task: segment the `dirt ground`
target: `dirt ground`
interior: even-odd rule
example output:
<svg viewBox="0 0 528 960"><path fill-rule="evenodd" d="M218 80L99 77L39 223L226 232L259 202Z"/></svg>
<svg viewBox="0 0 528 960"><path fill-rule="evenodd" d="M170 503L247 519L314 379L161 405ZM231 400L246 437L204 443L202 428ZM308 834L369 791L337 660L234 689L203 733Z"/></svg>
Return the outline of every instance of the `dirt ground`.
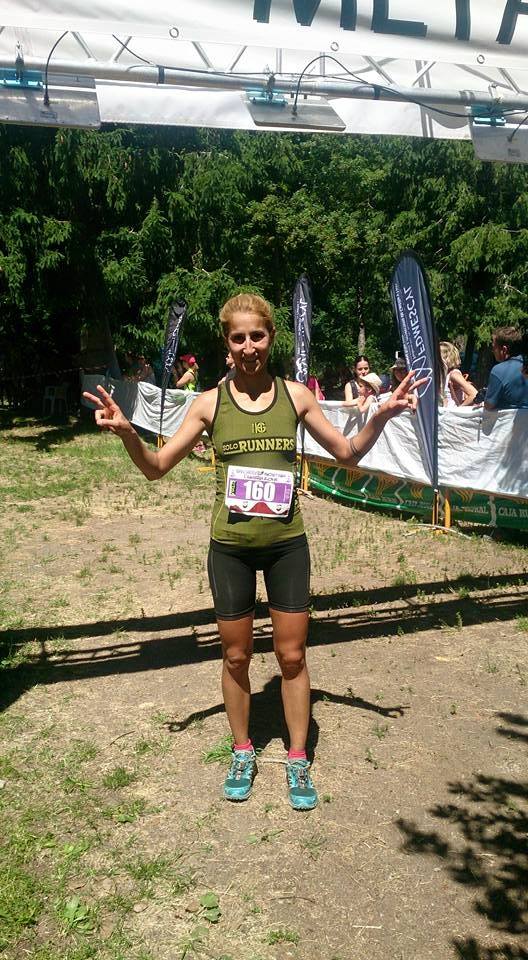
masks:
<svg viewBox="0 0 528 960"><path fill-rule="evenodd" d="M428 960L520 960L528 957L528 789L526 759L528 736L528 553L523 543L496 542L485 529L469 536L435 534L422 525L313 497L301 499L313 560L313 607L308 648L314 703L309 745L321 804L312 813L294 813L286 802L283 717L270 627L263 602L256 618L251 734L260 756L252 799L236 806L220 799L225 765L203 761L229 734L219 689L220 652L205 568L213 477L193 458L158 486L136 478L114 439L67 428L9 424L0 437L0 491L6 507L0 518L4 672L0 728L2 816L12 838L26 825L28 835L40 838L20 864L43 882L36 916L4 939L3 957L191 958L197 956L228 960ZM85 905L90 922L69 922L62 906L76 896ZM220 915L209 914L200 899L213 892Z"/></svg>

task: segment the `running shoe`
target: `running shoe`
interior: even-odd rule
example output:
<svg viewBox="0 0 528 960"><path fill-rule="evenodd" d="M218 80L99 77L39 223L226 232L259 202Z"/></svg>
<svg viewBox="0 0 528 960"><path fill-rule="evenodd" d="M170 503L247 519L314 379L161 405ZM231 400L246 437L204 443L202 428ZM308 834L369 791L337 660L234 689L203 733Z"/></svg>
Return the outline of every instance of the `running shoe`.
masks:
<svg viewBox="0 0 528 960"><path fill-rule="evenodd" d="M308 760L302 759L287 761L286 768L288 787L288 798L293 809L300 810L310 810L316 807L318 800L317 792L310 777L309 770L310 765Z"/></svg>
<svg viewBox="0 0 528 960"><path fill-rule="evenodd" d="M232 801L243 801L249 798L252 791L253 781L257 771L256 764L256 759L254 750L246 750L242 751L233 751L232 759L230 768L225 779L223 791L225 799Z"/></svg>

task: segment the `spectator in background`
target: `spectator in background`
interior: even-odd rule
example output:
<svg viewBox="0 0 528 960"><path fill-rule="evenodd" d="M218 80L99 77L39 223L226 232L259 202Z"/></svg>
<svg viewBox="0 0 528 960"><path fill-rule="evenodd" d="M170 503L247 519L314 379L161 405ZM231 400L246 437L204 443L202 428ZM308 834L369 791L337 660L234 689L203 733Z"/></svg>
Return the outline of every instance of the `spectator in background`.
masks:
<svg viewBox="0 0 528 960"><path fill-rule="evenodd" d="M136 383L141 381L156 384L153 368L144 355L141 354L137 355L126 351L124 354L125 367L125 371L122 378Z"/></svg>
<svg viewBox="0 0 528 960"><path fill-rule="evenodd" d="M453 343L444 341L439 344L444 370L443 402L445 407L472 406L477 394L476 388L465 379L459 368L461 361L460 353Z"/></svg>
<svg viewBox="0 0 528 960"><path fill-rule="evenodd" d="M485 409L492 410L528 408L528 380L523 374L523 366L524 362L522 352L523 337L520 330L512 326L498 328L493 332L492 347L496 363L490 374L484 405Z"/></svg>
<svg viewBox="0 0 528 960"><path fill-rule="evenodd" d="M357 385L358 385L359 396L348 401L345 401L344 406L351 407L356 407L360 413L365 413L379 395L381 391L382 383L381 379L374 373L369 372L363 376L358 377Z"/></svg>
<svg viewBox="0 0 528 960"><path fill-rule="evenodd" d="M187 391L196 391L198 383L198 372L199 368L196 360L194 356L190 354L185 354L180 357L180 365L175 367L175 371L173 375L175 388Z"/></svg>
<svg viewBox="0 0 528 960"><path fill-rule="evenodd" d="M391 371L391 384L390 388L393 392L399 385L407 375L408 371L406 362L404 358L397 356L394 363L390 369Z"/></svg>
<svg viewBox="0 0 528 960"><path fill-rule="evenodd" d="M316 400L320 401L325 399L325 395L316 377L309 375L306 386L314 395Z"/></svg>
<svg viewBox="0 0 528 960"><path fill-rule="evenodd" d="M219 384L223 383L227 380L233 379L235 375L235 367L233 358L231 352L228 352L226 356L225 363L227 370L226 374L220 379Z"/></svg>
<svg viewBox="0 0 528 960"><path fill-rule="evenodd" d="M134 379L139 382L146 382L154 385L156 384L156 380L153 368L144 355L138 355L137 362L137 367Z"/></svg>
<svg viewBox="0 0 528 960"><path fill-rule="evenodd" d="M408 370L406 362L404 358L397 355L394 363L390 369L391 371L391 377L390 390L393 391L398 387L408 374ZM410 404L411 413L416 413L418 399L416 393L412 393L408 395Z"/></svg>
<svg viewBox="0 0 528 960"><path fill-rule="evenodd" d="M370 370L370 364L368 359L365 355L360 355L355 359L352 371L352 375L350 380L345 385L344 391L345 401L349 404L352 400L356 399L360 396L358 382L359 378L369 374Z"/></svg>

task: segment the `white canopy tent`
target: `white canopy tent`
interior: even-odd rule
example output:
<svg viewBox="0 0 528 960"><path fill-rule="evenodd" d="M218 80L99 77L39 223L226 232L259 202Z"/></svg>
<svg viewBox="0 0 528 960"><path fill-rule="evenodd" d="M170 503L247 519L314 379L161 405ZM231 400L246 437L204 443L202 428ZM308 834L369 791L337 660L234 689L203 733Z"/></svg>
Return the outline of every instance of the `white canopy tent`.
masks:
<svg viewBox="0 0 528 960"><path fill-rule="evenodd" d="M0 31L0 121L95 127L103 123L186 125L240 129L325 130L350 133L391 134L454 139L474 139L479 156L520 162L528 155L528 131L521 123L528 114L528 3L517 0L452 0L426 5L422 0L178 0L154 0L148 5L135 0L102 0L90 5L80 0L33 1L3 0Z"/></svg>

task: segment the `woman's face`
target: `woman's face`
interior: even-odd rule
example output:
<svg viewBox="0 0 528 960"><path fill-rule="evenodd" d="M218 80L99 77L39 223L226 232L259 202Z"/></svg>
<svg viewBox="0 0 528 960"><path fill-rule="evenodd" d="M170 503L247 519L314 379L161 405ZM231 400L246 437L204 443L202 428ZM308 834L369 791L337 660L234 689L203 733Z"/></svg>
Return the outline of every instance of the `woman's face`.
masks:
<svg viewBox="0 0 528 960"><path fill-rule="evenodd" d="M355 369L354 367L356 377L364 376L370 372L369 364L367 360L361 360L355 365Z"/></svg>
<svg viewBox="0 0 528 960"><path fill-rule="evenodd" d="M393 371L395 379L399 382L402 382L407 375L407 369L399 367L395 367Z"/></svg>
<svg viewBox="0 0 528 960"><path fill-rule="evenodd" d="M235 312L231 318L227 342L235 367L246 375L252 376L265 369L274 336L274 331L270 332L267 327L263 318L257 314L249 312Z"/></svg>

